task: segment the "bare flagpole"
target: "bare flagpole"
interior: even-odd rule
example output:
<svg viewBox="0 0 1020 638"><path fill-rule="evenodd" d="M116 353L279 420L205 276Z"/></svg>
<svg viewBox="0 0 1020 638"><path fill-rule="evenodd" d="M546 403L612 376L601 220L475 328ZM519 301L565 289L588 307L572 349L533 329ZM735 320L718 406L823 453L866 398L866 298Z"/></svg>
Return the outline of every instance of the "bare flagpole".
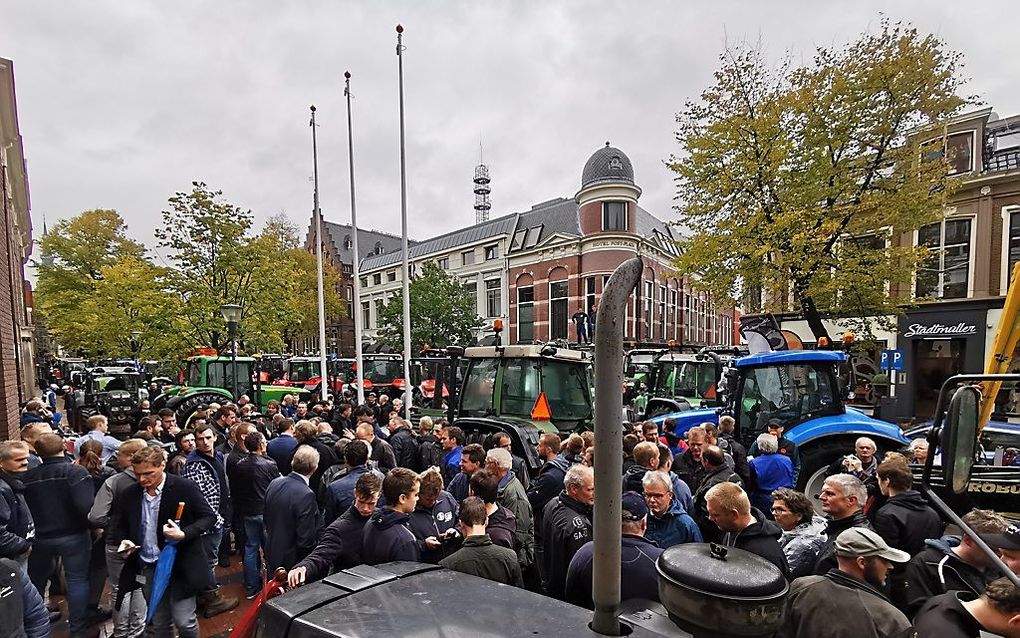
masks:
<svg viewBox="0 0 1020 638"><path fill-rule="evenodd" d="M398 24L396 28L397 40L399 103L401 207L403 267L402 282L403 308L403 353L404 375L404 402L405 416L410 417L411 413L411 388L410 379L411 335L409 285L409 259L407 215L406 180L405 147L404 105L402 53L403 49L402 42L403 27Z"/></svg>
<svg viewBox="0 0 1020 638"><path fill-rule="evenodd" d="M356 358L357 397L358 405L363 405L365 401L363 370L361 297L360 276L360 257L358 245L358 230L356 212L354 160L352 125L352 116L350 84L351 73L348 71L344 73L345 81L344 94L346 98L348 127L351 208L353 283L353 301L352 308L354 315L354 335Z"/></svg>
<svg viewBox="0 0 1020 638"><path fill-rule="evenodd" d="M323 401L328 400L328 393L329 389L326 354L324 297L322 246L321 230L322 224L319 203L317 156L316 125L315 120L316 109L313 104L310 108L311 114L310 126L312 130L313 153L314 209L317 268L317 287L319 334L320 380L320 394Z"/></svg>

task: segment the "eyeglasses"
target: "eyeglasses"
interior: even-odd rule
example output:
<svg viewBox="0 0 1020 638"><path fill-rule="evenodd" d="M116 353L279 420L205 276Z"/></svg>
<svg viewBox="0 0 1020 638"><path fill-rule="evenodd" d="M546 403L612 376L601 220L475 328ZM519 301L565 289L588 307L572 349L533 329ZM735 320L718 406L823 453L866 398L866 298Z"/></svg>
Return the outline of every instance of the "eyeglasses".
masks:
<svg viewBox="0 0 1020 638"><path fill-rule="evenodd" d="M655 493L645 491L644 495L646 499L658 499L665 498L671 494L667 492L665 493Z"/></svg>

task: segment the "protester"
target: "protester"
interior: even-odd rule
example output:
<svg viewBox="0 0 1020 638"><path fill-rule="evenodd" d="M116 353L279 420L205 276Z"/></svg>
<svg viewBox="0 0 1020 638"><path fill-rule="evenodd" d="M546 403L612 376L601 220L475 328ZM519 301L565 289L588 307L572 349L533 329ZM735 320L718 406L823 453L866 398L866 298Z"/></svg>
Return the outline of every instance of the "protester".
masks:
<svg viewBox="0 0 1020 638"><path fill-rule="evenodd" d="M735 437L735 420L733 416L723 414L719 419L718 430L719 446L730 455L734 463L733 468L745 485L750 485L751 477L747 450Z"/></svg>
<svg viewBox="0 0 1020 638"><path fill-rule="evenodd" d="M27 565L28 555L35 537L35 528L32 516L25 499L23 478L28 470L29 446L22 441L0 441L0 558L9 558L15 560L24 569Z"/></svg>
<svg viewBox="0 0 1020 638"><path fill-rule="evenodd" d="M703 471L700 485L696 489L693 497L694 505L692 516L699 528L703 537L710 542L719 541L722 535L709 518L706 499L707 493L717 484L728 482L743 486L739 477L726 462L724 454L718 446L705 444L702 449L701 456Z"/></svg>
<svg viewBox="0 0 1020 638"><path fill-rule="evenodd" d="M358 439L365 442L369 447L369 460L374 463L374 467L385 473L398 466L393 449L389 443L376 435L373 424L362 421L358 425L356 429L356 435Z"/></svg>
<svg viewBox="0 0 1020 638"><path fill-rule="evenodd" d="M592 469L575 463L567 472L564 479L564 489L559 496L546 503L542 518L543 551L539 565L543 589L547 595L563 600L566 593L565 588L566 574L570 561L578 550L592 538L592 507L594 500L594 477Z"/></svg>
<svg viewBox="0 0 1020 638"><path fill-rule="evenodd" d="M910 454L909 463L917 465L923 465L926 463L929 452L929 443L924 439L914 439L910 444L909 448Z"/></svg>
<svg viewBox="0 0 1020 638"><path fill-rule="evenodd" d="M317 494L319 490L323 471L339 462L332 445L328 445L318 438L319 432L316 424L308 420L301 420L295 426L295 437L300 445L304 445L315 449L319 456L316 471L310 476L309 483L313 493Z"/></svg>
<svg viewBox="0 0 1020 638"><path fill-rule="evenodd" d="M880 491L889 499L874 513L873 527L890 546L904 551L913 556L924 550L926 539L940 538L945 526L938 514L931 508L919 492L912 489L913 478L909 466L900 461L888 460L878 466L877 474Z"/></svg>
<svg viewBox="0 0 1020 638"><path fill-rule="evenodd" d="M498 432L492 436L492 441L493 447L501 448L512 454L512 471L527 492L530 485L530 479L525 460L513 453L511 437L505 432ZM586 449L590 447L585 440ZM594 435L591 431L584 433Z"/></svg>
<svg viewBox="0 0 1020 638"><path fill-rule="evenodd" d="M869 529L856 527L841 532L833 542L838 566L822 575L805 576L792 582L786 601L782 630L779 635L785 638L803 637L822 638L898 638L911 626L909 620L889 602L883 592L887 574L894 564L906 562L910 557L903 552L889 547L878 534Z"/></svg>
<svg viewBox="0 0 1020 638"><path fill-rule="evenodd" d="M421 418L419 424L419 440L417 466L414 469L418 471L423 471L433 466L437 467L440 466L443 454L443 446L435 434L434 429L434 424L432 418L426 415Z"/></svg>
<svg viewBox="0 0 1020 638"><path fill-rule="evenodd" d="M167 465L167 471L178 476L181 473L189 455L194 451L196 445L194 431L190 429L180 430L175 439L177 449L170 458Z"/></svg>
<svg viewBox="0 0 1020 638"><path fill-rule="evenodd" d="M657 445L659 453L657 470L666 474L671 478L673 498L689 513L694 510L693 496L689 487L676 474L671 471L674 455L670 448L666 445L661 443ZM633 490L641 493L643 490L643 484L639 490Z"/></svg>
<svg viewBox="0 0 1020 638"><path fill-rule="evenodd" d="M634 464L624 472L622 480L623 491L640 492L643 478L646 472L658 470L659 460L659 450L657 442L645 440L635 446L632 453Z"/></svg>
<svg viewBox="0 0 1020 638"><path fill-rule="evenodd" d="M88 440L96 440L102 447L102 453L101 455L102 463L106 464L116 452L122 442L108 434L108 420L106 416L100 414L96 414L89 417L85 422L86 434L75 441L74 453L76 457L80 457L82 444Z"/></svg>
<svg viewBox="0 0 1020 638"><path fill-rule="evenodd" d="M41 465L26 472L23 479L25 500L35 523L35 536L28 559L28 575L40 594L45 594L47 582L54 570L55 563L58 558L62 561L67 585L68 610L71 635L75 637L84 635L88 627L89 569L91 546L88 517L95 495L90 475L83 467L71 463L64 453L64 442L57 434L42 434L36 441L36 448L42 459Z"/></svg>
<svg viewBox="0 0 1020 638"><path fill-rule="evenodd" d="M523 579L516 553L512 550L494 544L486 531L487 514L484 502L479 497L469 497L462 502L458 517L459 526L464 539L460 549L438 563L447 569L484 578L508 585L523 587Z"/></svg>
<svg viewBox="0 0 1020 638"><path fill-rule="evenodd" d="M819 496L822 509L828 520L825 531L826 543L821 550L813 570L814 575L823 575L836 566L834 547L835 538L844 531L852 527L871 528L862 508L867 499L867 492L863 484L857 477L847 474L836 474L826 478Z"/></svg>
<svg viewBox="0 0 1020 638"><path fill-rule="evenodd" d="M48 423L42 422L32 422L22 428L20 435L22 441L26 443L29 447L28 469L31 470L42 464L42 460L35 447L38 440L43 434L53 433L53 429Z"/></svg>
<svg viewBox="0 0 1020 638"><path fill-rule="evenodd" d="M531 484L527 491L527 496L536 518L535 523L537 533L541 527L541 515L547 503L554 498L562 490L564 478L571 465L560 453L560 441L559 436L553 433L544 433L539 438L537 453L543 464L539 470L537 478Z"/></svg>
<svg viewBox="0 0 1020 638"><path fill-rule="evenodd" d="M1008 638L1020 638L1020 590L1007 578L1003 577L989 583L978 598L967 592L955 591L936 596L927 601L914 619L914 629L919 637L936 636L940 638L977 638L984 632Z"/></svg>
<svg viewBox="0 0 1020 638"><path fill-rule="evenodd" d="M495 448L487 451L485 469L498 478L498 503L514 514L517 528L515 544L522 568L527 568L533 564L535 559L535 538L533 513L524 488L512 470L512 458L510 452L501 448Z"/></svg>
<svg viewBox="0 0 1020 638"><path fill-rule="evenodd" d="M905 567L902 582L894 583L891 600L909 617L913 617L928 599L949 591L964 591L978 597L992 579L991 562L969 536L944 536L939 539L926 540L925 549L913 557ZM981 538L1005 534L1009 524L1003 517L990 510L974 509L963 516L962 520Z"/></svg>
<svg viewBox="0 0 1020 638"><path fill-rule="evenodd" d="M829 467L827 471L829 475L845 473L858 478L864 485L870 499L879 493L877 474L878 465L883 460L877 456L877 445L873 440L867 437L859 437L855 443L854 453L837 459ZM862 507L866 506L866 502L862 502Z"/></svg>
<svg viewBox="0 0 1020 638"><path fill-rule="evenodd" d="M362 475L369 473L375 473L381 481L385 476L380 472L373 470L368 466L369 456L369 448L366 442L358 440L350 442L345 448L344 453L345 462L348 467L348 471L337 474L333 481L327 486L324 501L324 519L326 524L330 524L350 508L355 498L355 486Z"/></svg>
<svg viewBox="0 0 1020 638"><path fill-rule="evenodd" d="M464 436L463 432L460 428L452 426L442 428L438 438L443 447L443 456L441 460L440 470L447 485L451 483L456 474L460 472L460 465L462 454L462 447L464 443Z"/></svg>
<svg viewBox="0 0 1020 638"><path fill-rule="evenodd" d="M468 496L470 476L484 467L486 456L484 448L478 444L469 444L464 447L461 454L460 471L447 486L447 490L458 503Z"/></svg>
<svg viewBox="0 0 1020 638"><path fill-rule="evenodd" d="M497 502L499 491L499 479L497 475L485 470L477 470L470 478L470 495L481 498L486 507L487 520L486 532L495 544L517 551L519 547L517 531L517 520L511 511Z"/></svg>
<svg viewBox="0 0 1020 638"><path fill-rule="evenodd" d="M449 545L447 532L457 526L458 502L451 494L443 489L443 479L437 469L430 468L419 475L419 492L417 504L410 516L410 528L422 542L421 561L436 564L452 552Z"/></svg>
<svg viewBox="0 0 1020 638"><path fill-rule="evenodd" d="M105 544L98 534L92 534L91 539L91 546L89 572L89 594L87 612L91 624L104 621L111 617L112 611L100 608L100 602L107 578L107 571L105 557ZM76 463L87 470L92 481L93 495L97 494L108 478L115 474L114 468L103 463L101 456L103 452L103 444L99 441L90 439L81 443L79 450L79 456Z"/></svg>
<svg viewBox="0 0 1020 638"><path fill-rule="evenodd" d="M729 482L722 482L711 488L706 495L706 500L710 519L724 535L721 544L738 548L758 555L779 567L786 577L789 573L789 566L779 542L783 530L773 521L768 520L760 510L751 506L748 496L739 485Z"/></svg>
<svg viewBox="0 0 1020 638"><path fill-rule="evenodd" d="M267 443L264 436L256 431L251 431L246 436L243 443L249 454L240 459L234 469L235 486L232 490L235 515L240 522L244 533L244 548L243 569L246 598L253 599L261 589L262 561L260 551L265 554L267 542L264 517L267 491L272 481L281 476L275 462L266 455Z"/></svg>
<svg viewBox="0 0 1020 638"><path fill-rule="evenodd" d="M620 588L621 600L642 599L659 602L656 562L664 550L645 537L649 513L649 509L641 495L635 492L627 492L622 496L621 528L622 534ZM594 543L589 541L579 549L569 563L566 579L567 602L593 609L592 591Z"/></svg>
<svg viewBox="0 0 1020 638"><path fill-rule="evenodd" d="M647 524L646 537L664 549L677 544L692 542L702 542L703 538L694 520L684 509L672 492L672 482L669 476L662 472L646 472L642 481L642 490L650 512Z"/></svg>
<svg viewBox="0 0 1020 638"><path fill-rule="evenodd" d="M696 493L701 485L705 472L702 460L702 453L706 443L706 433L703 427L696 426L687 430L687 449L682 453L674 457L672 470L686 483L692 493Z"/></svg>
<svg viewBox="0 0 1020 638"><path fill-rule="evenodd" d="M382 487L382 480L375 473L366 473L359 477L355 486L355 503L337 519L326 527L321 539L312 552L297 564L288 574L288 584L292 588L321 579L332 572L362 564L362 550L365 525L376 510Z"/></svg>
<svg viewBox="0 0 1020 638"><path fill-rule="evenodd" d="M267 455L275 461L282 475L287 475L290 471L290 459L298 443L294 435L294 429L295 423L292 418L288 417L281 420L276 427L277 436L270 441L267 446ZM285 398L285 408L286 406L286 396Z"/></svg>
<svg viewBox="0 0 1020 638"><path fill-rule="evenodd" d="M411 423L399 417L389 419L388 427L390 435L388 441L393 450L397 466L403 467L414 470L417 466L418 444L411 430Z"/></svg>
<svg viewBox="0 0 1020 638"><path fill-rule="evenodd" d="M824 531L826 524L825 519L815 513L812 503L804 493L783 487L773 492L771 496L773 502L771 508L774 520L784 530L779 542L787 559L790 570L790 578L796 578L812 574L819 555L826 542Z"/></svg>
<svg viewBox="0 0 1020 638"><path fill-rule="evenodd" d="M47 638L50 634L49 615L41 595L31 582L20 563L10 558L0 557L0 616L4 621L0 633L6 636L15 636L21 638Z"/></svg>
<svg viewBox="0 0 1020 638"><path fill-rule="evenodd" d="M788 457L778 453L778 439L771 434L763 433L757 437L756 442L759 454L750 461L753 488L750 493L752 504L771 518L772 493L776 490L783 488L793 488L795 484L795 475L792 462Z"/></svg>
<svg viewBox="0 0 1020 638"><path fill-rule="evenodd" d="M322 521L318 510L315 494L309 486L310 478L316 471L319 461L318 450L307 445L299 445L291 459L291 474L273 479L266 491L264 510L264 519L266 534L266 567L273 572L280 567L289 570L313 550L318 541Z"/></svg>
<svg viewBox="0 0 1020 638"><path fill-rule="evenodd" d="M420 480L414 472L405 468L395 468L388 473L383 481L383 494L386 506L374 514L365 526L363 536L363 559L366 564L371 565L400 560L420 562L421 556L419 541L410 527L410 513L414 511L418 498Z"/></svg>

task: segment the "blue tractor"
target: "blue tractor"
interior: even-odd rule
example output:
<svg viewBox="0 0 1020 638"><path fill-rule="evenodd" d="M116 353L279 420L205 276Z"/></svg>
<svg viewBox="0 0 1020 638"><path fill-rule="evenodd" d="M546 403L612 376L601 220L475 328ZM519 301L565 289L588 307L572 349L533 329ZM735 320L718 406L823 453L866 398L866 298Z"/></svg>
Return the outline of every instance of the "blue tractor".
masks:
<svg viewBox="0 0 1020 638"><path fill-rule="evenodd" d="M656 416L651 420L661 427L667 419L673 419L675 432L682 437L689 428L705 422L717 423L720 415L731 414L736 420L735 437L748 448L765 429L770 420L777 420L784 425L784 436L795 443L800 451L801 465L797 487L811 495L819 491L828 466L841 457L853 453L855 440L861 436L871 437L882 451L900 449L910 443L896 425L869 417L857 409L845 406L838 381L838 366L846 360L845 352L814 350L783 350L749 355L734 360L724 376L725 401L719 408L680 411Z"/></svg>

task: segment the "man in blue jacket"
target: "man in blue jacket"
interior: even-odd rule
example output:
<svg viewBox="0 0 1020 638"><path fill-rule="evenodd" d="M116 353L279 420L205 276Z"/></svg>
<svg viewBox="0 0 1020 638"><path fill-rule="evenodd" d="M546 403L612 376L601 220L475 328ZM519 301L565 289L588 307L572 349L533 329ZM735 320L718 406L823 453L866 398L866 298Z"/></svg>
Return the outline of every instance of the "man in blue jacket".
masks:
<svg viewBox="0 0 1020 638"><path fill-rule="evenodd" d="M370 566L393 561L421 561L420 540L410 528L410 515L417 505L420 482L418 476L411 470L404 468L395 468L389 472L383 482L383 495L387 505L372 516L364 530L362 551L364 562Z"/></svg>
<svg viewBox="0 0 1020 638"><path fill-rule="evenodd" d="M671 479L664 472L651 471L646 473L642 481L644 496L650 511L647 527L646 537L664 549L678 544L692 542L702 542L702 537L697 525L673 496Z"/></svg>
<svg viewBox="0 0 1020 638"><path fill-rule="evenodd" d="M348 467L347 471L327 485L324 501L324 524L329 525L348 510L355 501L355 487L361 476L371 473L377 475L381 481L385 475L368 467L369 453L368 443L356 440L348 443L344 450L344 460Z"/></svg>

